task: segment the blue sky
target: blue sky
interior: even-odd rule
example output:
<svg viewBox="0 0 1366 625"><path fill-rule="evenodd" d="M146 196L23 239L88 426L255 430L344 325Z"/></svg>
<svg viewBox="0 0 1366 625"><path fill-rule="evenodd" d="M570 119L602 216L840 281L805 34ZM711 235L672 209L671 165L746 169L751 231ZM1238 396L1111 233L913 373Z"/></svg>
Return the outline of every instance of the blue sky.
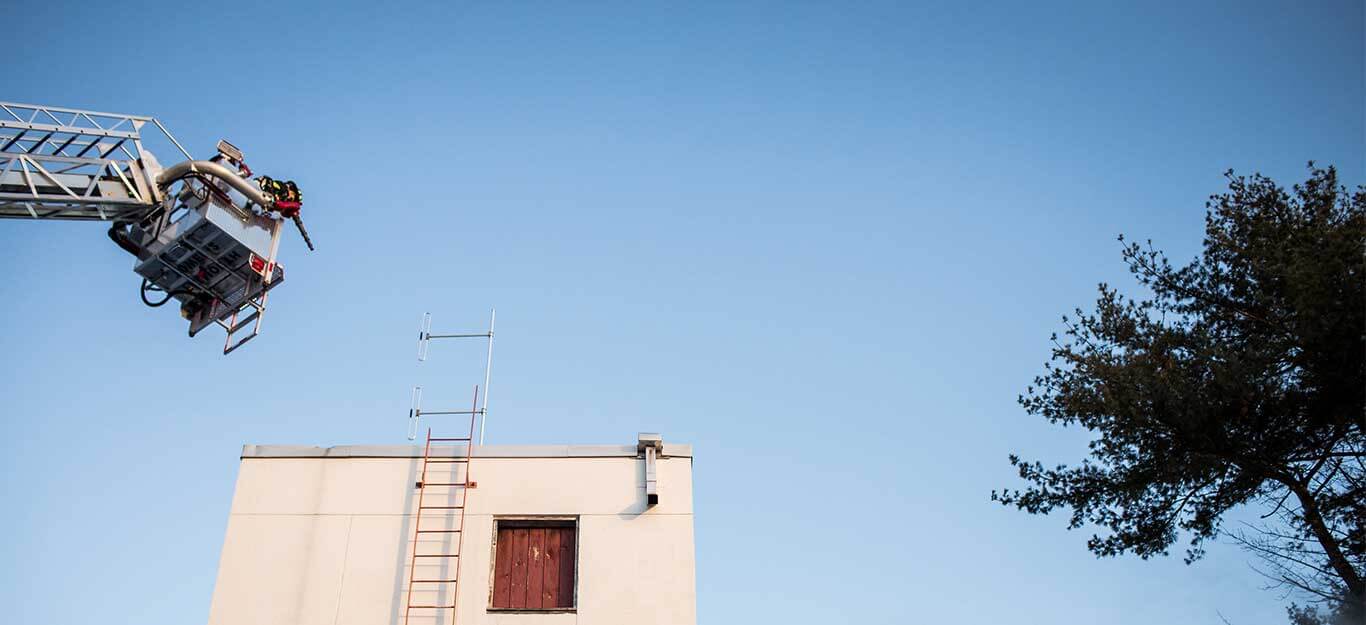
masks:
<svg viewBox="0 0 1366 625"><path fill-rule="evenodd" d="M1026 416L1014 400L1042 366L1061 313L1093 301L1096 282L1125 282L1116 234L1151 239L1180 259L1198 252L1205 197L1221 189L1226 168L1298 181L1308 160L1337 165L1351 184L1363 183L1363 10L1360 3L1021 3L1014 5L716 3L337 5L124 3L66 36L54 26L91 10L52 1L9 14L9 29L32 40L7 67L0 99L154 115L199 157L222 136L243 147L257 171L301 182L316 254L291 237L281 253L289 277L272 298L264 337L225 359L216 336L187 339L175 310L143 308L129 258L94 224L3 222L0 241L12 270L1 285L0 402L0 534L0 622L188 624L206 619L241 443L402 443L411 384L424 383L429 404L464 403L481 364L477 348L442 347L422 369L413 360L415 324L431 309L438 329L478 327L493 304L500 312L488 443L629 443L641 429L694 444L700 623L1215 623L1283 623L1283 603L1231 545L1214 545L1206 561L1095 559L1061 516L1031 517L990 504L990 490L1013 484L1008 452L1052 462L1078 461L1087 436Z"/></svg>

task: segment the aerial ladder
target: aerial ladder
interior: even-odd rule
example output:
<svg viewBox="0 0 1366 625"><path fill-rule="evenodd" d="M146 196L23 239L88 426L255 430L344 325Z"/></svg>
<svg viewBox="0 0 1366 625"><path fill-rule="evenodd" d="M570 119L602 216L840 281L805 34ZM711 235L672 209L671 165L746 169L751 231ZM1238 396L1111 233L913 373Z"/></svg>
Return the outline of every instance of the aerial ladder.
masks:
<svg viewBox="0 0 1366 625"><path fill-rule="evenodd" d="M269 293L284 280L284 271L277 258L284 219L292 220L310 250L315 249L300 216L303 197L295 183L253 174L241 150L224 139L217 144L217 154L206 160L195 160L156 118L44 106L0 102L0 219L109 221L108 238L135 258L133 270L141 279L140 295L144 304L157 308L175 299L192 337L213 324L225 330L224 355L259 335ZM155 128L184 155L185 160L165 168L144 145L142 131Z"/></svg>

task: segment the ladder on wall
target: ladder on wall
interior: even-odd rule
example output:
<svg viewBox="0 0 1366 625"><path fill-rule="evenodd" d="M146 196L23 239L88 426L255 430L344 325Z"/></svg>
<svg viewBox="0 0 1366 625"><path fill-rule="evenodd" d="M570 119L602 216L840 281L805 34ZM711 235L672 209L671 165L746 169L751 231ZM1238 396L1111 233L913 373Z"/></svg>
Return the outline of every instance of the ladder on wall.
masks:
<svg viewBox="0 0 1366 625"><path fill-rule="evenodd" d="M414 387L408 434L409 441L415 439L419 420L422 416L469 415L468 429L463 437L434 437L432 427L427 428L421 470L415 485L418 493L413 529L403 625L410 625L414 611L431 613L431 618L420 622L438 623L443 611L449 611L451 625L456 624L459 599L459 586L468 492L478 485L469 478L474 445L482 444L488 404L488 387L491 370L494 316L491 311L488 331L437 335L430 332L431 314L424 314L419 331L418 361L426 361L431 340L450 338L485 338L489 341L482 388L475 384L472 404L469 410L441 411L425 411L421 408L422 390L420 386ZM452 445L440 445L434 450L433 443Z"/></svg>
<svg viewBox="0 0 1366 625"><path fill-rule="evenodd" d="M404 623L408 625L413 610L451 610L451 623L455 623L459 596L460 559L463 545L465 513L469 490L478 485L470 480L470 466L475 429L475 417L483 411L478 409L479 389L476 385L472 410L431 412L424 414L468 414L470 418L468 433L463 437L433 437L431 427L427 428L421 472L415 487L418 491L418 504L415 516ZM447 443L464 444L462 456L460 447L452 447L452 456L433 455L432 443ZM414 588L420 585L425 587L414 603ZM448 605L442 600L448 587L451 599ZM422 413L414 407L414 420ZM428 493L433 494L433 502L428 502Z"/></svg>

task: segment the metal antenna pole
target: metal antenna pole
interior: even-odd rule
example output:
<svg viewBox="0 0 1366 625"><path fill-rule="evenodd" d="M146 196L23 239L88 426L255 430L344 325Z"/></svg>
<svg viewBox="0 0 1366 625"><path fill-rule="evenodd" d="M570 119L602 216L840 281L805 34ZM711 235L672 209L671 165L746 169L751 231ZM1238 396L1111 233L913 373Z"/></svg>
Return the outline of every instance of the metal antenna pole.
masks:
<svg viewBox="0 0 1366 625"><path fill-rule="evenodd" d="M488 400L489 394L492 356L493 350L494 328L496 313L496 309L491 309L488 336L488 341L482 405L480 411L482 414L480 425L479 444L482 446L484 442L488 413Z"/></svg>
<svg viewBox="0 0 1366 625"><path fill-rule="evenodd" d="M488 342L485 367L482 405L477 404L472 410L480 417L478 443L482 446L485 436L488 405L488 390L491 380L494 329L496 318L496 309L491 309L488 330L483 332L472 332L448 334L431 334L431 313L424 313L420 321L417 357L419 362L425 361L429 353L430 343L433 339L450 339L485 338ZM410 412L410 420L415 420L424 414L466 414L462 412L440 412L422 411L419 406L421 389L415 389L414 405ZM412 423L409 429L410 439L416 435L416 424Z"/></svg>

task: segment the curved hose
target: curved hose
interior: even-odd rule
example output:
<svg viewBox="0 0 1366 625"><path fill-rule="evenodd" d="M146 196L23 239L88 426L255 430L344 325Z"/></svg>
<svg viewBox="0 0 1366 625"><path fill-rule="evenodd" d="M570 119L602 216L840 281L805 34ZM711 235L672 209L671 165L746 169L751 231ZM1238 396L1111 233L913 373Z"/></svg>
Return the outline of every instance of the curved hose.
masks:
<svg viewBox="0 0 1366 625"><path fill-rule="evenodd" d="M249 200L268 210L273 205L273 201L263 193L257 186L242 178L234 171L218 163L210 161L198 160L182 162L167 168L155 179L159 187L166 188L176 181L196 173L218 179L226 183L238 191Z"/></svg>
<svg viewBox="0 0 1366 625"><path fill-rule="evenodd" d="M129 222L122 222L116 221L111 223L109 230L107 232L108 237L122 249L140 259L144 250L132 240L126 228Z"/></svg>
<svg viewBox="0 0 1366 625"><path fill-rule="evenodd" d="M178 295L189 295L195 292L191 290L179 290L166 292L164 299L154 302L148 298L148 291L165 292L155 287L149 288L150 284L149 280L144 278L141 285L140 293L143 303L150 307L159 307L165 304Z"/></svg>

